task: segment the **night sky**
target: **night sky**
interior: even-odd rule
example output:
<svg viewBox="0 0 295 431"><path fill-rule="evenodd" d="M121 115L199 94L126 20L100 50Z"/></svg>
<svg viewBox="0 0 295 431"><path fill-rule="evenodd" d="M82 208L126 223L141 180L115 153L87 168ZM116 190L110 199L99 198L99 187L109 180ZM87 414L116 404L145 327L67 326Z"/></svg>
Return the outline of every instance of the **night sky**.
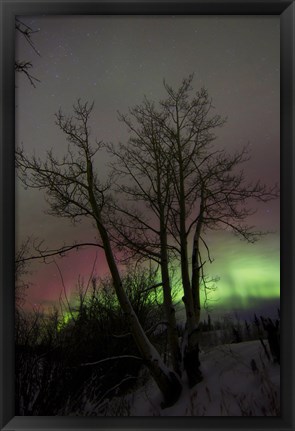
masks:
<svg viewBox="0 0 295 431"><path fill-rule="evenodd" d="M68 114L77 98L96 102L91 122L92 136L114 144L127 139L127 130L117 119L117 111L124 113L131 107L143 100L144 95L153 100L164 98L163 79L176 88L184 77L194 72L193 88L197 90L204 85L212 98L216 113L227 117L227 124L218 131L217 145L233 152L249 142L253 158L245 166L248 180L259 179L269 185L279 182L280 125L279 120L279 18L274 16L266 17L150 16L141 17L105 16L47 16L43 17L19 17L24 23L39 31L32 36L40 57L36 54L20 35L16 33L16 60L31 60L33 65L32 74L40 80L35 89L22 74L16 74L16 146L22 143L27 153L42 157L47 149L53 148L57 154L63 154L67 147L65 138L54 123L54 115L60 107ZM279 199L257 207L257 213L248 221L261 229L272 232L253 245L246 244L228 233L218 232L207 236L215 262L206 269L210 275L220 277L212 306L227 312L243 309L251 310L268 306L272 307L279 297ZM69 222L43 214L47 204L41 192L26 190L17 181L16 188L16 241L17 247L29 234L42 239L51 248L75 241L94 241L96 234L88 221L73 227ZM28 292L27 307L41 304L45 309L57 301L63 288L56 264L33 263L29 278L32 284ZM87 279L96 259L95 271L97 275L108 274L103 254L92 249L77 252L73 251L66 258L57 259L68 293L74 290L79 275ZM107 162L102 155L97 167L102 176L106 173Z"/></svg>

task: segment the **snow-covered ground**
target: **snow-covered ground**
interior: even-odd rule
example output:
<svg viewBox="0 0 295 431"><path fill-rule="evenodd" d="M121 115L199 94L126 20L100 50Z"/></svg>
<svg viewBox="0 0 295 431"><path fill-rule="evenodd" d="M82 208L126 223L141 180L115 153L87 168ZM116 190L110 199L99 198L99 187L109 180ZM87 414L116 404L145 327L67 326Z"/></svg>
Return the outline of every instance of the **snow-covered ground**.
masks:
<svg viewBox="0 0 295 431"><path fill-rule="evenodd" d="M257 340L234 344L228 344L215 347L208 351L200 353L201 367L204 377L203 381L190 390L187 386L184 376L183 379L184 387L181 397L174 406L166 409L161 409L160 404L162 400L159 391L151 380L136 391L121 398L113 399L104 413L109 414L139 416L263 416L273 416L280 415L280 366L269 361L266 356L261 341Z"/></svg>

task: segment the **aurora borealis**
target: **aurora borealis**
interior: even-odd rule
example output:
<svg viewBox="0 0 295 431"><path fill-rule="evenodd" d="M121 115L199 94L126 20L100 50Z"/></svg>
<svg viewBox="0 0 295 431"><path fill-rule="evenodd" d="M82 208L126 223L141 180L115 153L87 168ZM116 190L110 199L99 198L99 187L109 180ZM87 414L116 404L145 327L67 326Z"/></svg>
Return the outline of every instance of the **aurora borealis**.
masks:
<svg viewBox="0 0 295 431"><path fill-rule="evenodd" d="M245 166L249 180L259 179L269 185L279 182L280 171L279 154L280 145L279 104L279 17L186 17L115 17L85 16L45 17L19 17L31 27L40 30L33 35L34 44L40 53L40 57L17 35L16 58L31 60L33 65L32 74L41 80L34 89L22 75L16 75L16 145L23 143L24 149L41 157L51 146L59 155L66 151L65 139L54 123L54 114L61 107L67 113L78 97L84 100L95 101L94 115L91 126L93 135L108 142L125 141L127 132L117 120L117 111L127 112L129 107L141 102L144 95L157 100L163 96L162 79L176 86L191 72L196 73L193 83L195 90L204 85L208 90L217 113L227 117L227 124L219 131L216 143L231 152L249 142L253 157ZM257 213L248 221L259 229L271 231L254 244L246 244L227 232L209 232L208 240L214 262L206 266L209 277L219 277L217 289L211 296L213 309L221 309L227 312L244 309L253 310L279 300L280 287L279 214L280 202L276 200L257 206ZM67 221L45 215L46 203L40 191L25 190L18 182L16 188L16 241L18 246L27 236L39 237L51 249L74 241L93 242L96 233L88 222L73 227ZM69 253L67 257L56 259L69 295L74 291L79 275L87 281L95 262L95 274L103 276L108 272L101 249L89 248ZM56 265L33 262L30 266L31 271L29 278L31 285L28 291L27 306L40 305L45 308L57 303L63 287ZM106 160L100 159L97 166L102 176L107 171Z"/></svg>

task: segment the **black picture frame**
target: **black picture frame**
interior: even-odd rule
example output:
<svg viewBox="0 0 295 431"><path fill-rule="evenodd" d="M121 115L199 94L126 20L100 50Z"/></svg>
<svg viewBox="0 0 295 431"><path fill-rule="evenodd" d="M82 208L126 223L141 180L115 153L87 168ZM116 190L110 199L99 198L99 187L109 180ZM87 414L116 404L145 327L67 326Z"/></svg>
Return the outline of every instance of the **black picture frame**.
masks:
<svg viewBox="0 0 295 431"><path fill-rule="evenodd" d="M41 0L16 2L7 0L1 0L1 30L2 34L1 57L1 103L0 190L0 316L1 344L0 355L1 359L0 376L0 420L1 430L63 430L82 429L117 430L138 429L142 430L195 429L233 429L237 430L246 429L259 430L264 429L291 430L295 429L294 413L294 348L295 344L293 311L295 307L294 298L294 270L295 266L294 253L294 156L293 152L294 138L294 84L295 6L293 1L268 0L228 1L221 0L163 1L74 1L50 2ZM41 15L44 14L60 15L65 14L92 14L143 15L149 14L166 15L191 15L195 14L218 15L279 15L281 24L281 223L281 340L282 344L281 377L281 417L159 417L108 418L56 417L20 417L14 415L14 240L14 111L15 107L14 66L14 21L16 15Z"/></svg>

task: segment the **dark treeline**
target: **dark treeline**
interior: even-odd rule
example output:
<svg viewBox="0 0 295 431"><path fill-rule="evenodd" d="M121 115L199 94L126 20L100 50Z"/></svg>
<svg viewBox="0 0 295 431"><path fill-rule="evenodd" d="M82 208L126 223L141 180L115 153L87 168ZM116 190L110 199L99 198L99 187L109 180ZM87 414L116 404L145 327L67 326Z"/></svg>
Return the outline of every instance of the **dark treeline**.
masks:
<svg viewBox="0 0 295 431"><path fill-rule="evenodd" d="M107 279L98 281L94 277L87 287L80 283L73 307L66 298L60 310L54 309L49 313L40 312L26 313L18 308L16 314L16 415L44 415L85 414L86 403L103 414L109 399L133 389L135 385L144 384L146 375L141 373L143 362L130 333L126 331L125 316L117 301L111 281ZM142 325L165 360L169 360L165 349L166 329L165 322L162 322L162 307L156 285L155 274L147 269L127 274L122 281Z"/></svg>
<svg viewBox="0 0 295 431"><path fill-rule="evenodd" d="M79 284L74 302L62 301L60 310L54 309L49 313L40 312L26 313L18 306L16 314L16 415L113 415L122 416L130 414L130 406L124 397L146 384L150 377L130 333L126 332L125 318L116 298L110 279L98 280L93 278L87 285ZM269 361L279 362L279 317L275 322L268 318L253 316L253 322L240 321L229 316L213 321L209 315L200 324L200 350L207 350L219 344L232 343L260 339L262 346ZM124 284L141 324L157 349L166 365L171 366L171 358L167 344L167 326L163 316L163 305L156 278L156 273L149 270L135 270L125 273ZM180 341L184 334L184 327L178 323L178 334ZM114 405L114 399L119 401Z"/></svg>

